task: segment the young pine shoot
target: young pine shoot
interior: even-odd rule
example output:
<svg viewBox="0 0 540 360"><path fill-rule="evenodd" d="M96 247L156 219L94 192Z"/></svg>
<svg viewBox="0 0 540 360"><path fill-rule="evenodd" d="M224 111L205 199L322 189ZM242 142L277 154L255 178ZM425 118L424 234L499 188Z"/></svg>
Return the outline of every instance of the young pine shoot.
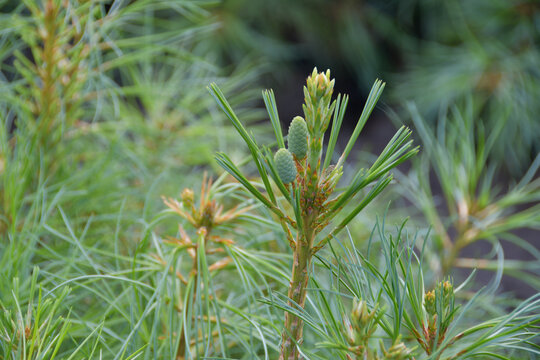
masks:
<svg viewBox="0 0 540 360"><path fill-rule="evenodd" d="M181 329L171 329L170 333L176 333L177 342L175 359L187 359L211 356L203 346L213 340L220 345L216 349L222 356L226 356L226 343L223 339L224 328L227 324L227 320L220 317L219 312L212 313L218 306L219 298L215 292L212 280L216 275L230 267L234 260L226 254L233 252L230 248L235 242L231 239L225 236L221 228L231 227L244 214L251 209L251 206L239 205L227 210L214 197L219 189L214 187L211 180L205 174L199 194L199 201L195 202L195 192L189 188L185 188L182 192L180 201L170 198L164 198L164 203L170 210L186 220L197 237L192 239L187 231L179 224L178 238L169 237L165 242L172 246L174 250L179 255L187 251L189 265L170 270L185 287L184 299L175 299L177 311L182 315ZM154 258L164 266L170 266L164 258L158 254L154 254Z"/></svg>
<svg viewBox="0 0 540 360"><path fill-rule="evenodd" d="M247 178L225 153L217 153L217 162L237 180L256 198L276 216L286 235L293 252L292 272L288 293L290 308L304 309L311 259L326 243L334 237L392 181L391 170L415 154L418 148L412 148L411 131L405 127L400 128L370 168L358 170L350 184L345 186L343 191L337 192L336 186L342 175L345 162L384 88L384 83L377 79L371 90L359 120L343 152L335 164L331 165L338 136L349 97L340 95L333 101L334 80L330 80L330 70L319 74L316 67L308 78L304 91L303 117L296 116L290 124L286 149L273 92L265 91L263 95L279 148L273 156L269 148L259 146L237 117L219 88L212 83L210 91L247 145L262 181L264 190ZM293 313L286 312L282 338L280 359L299 359L299 346L302 342L303 321ZM332 123L328 145L325 154L323 150L323 140L330 123ZM363 189L367 189L353 206L345 208Z"/></svg>
<svg viewBox="0 0 540 360"><path fill-rule="evenodd" d="M540 317L540 294L533 295L513 308L507 308L501 311L493 311L499 301L493 297L502 275L504 261L501 256L497 273L489 284L479 289L474 281L474 270L463 283L455 285L452 279L438 281L433 288L428 288L430 260L426 255L428 241L420 238L418 233L408 233L403 222L396 230L387 230L384 217L375 227L369 239L367 248L360 249L349 234L347 247L339 238L329 244L331 257L317 256L318 274L311 279L312 301L318 306L315 314L303 314L322 340L303 352L310 358L337 358L371 360L379 359L442 360L483 359L531 359L539 357L538 344ZM325 350L332 350L323 357L319 355ZM323 284L325 275L331 285Z"/></svg>

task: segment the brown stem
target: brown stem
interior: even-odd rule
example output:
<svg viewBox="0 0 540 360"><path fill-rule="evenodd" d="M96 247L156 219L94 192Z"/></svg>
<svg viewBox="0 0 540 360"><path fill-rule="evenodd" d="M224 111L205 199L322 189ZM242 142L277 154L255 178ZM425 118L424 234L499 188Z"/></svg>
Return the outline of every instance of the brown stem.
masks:
<svg viewBox="0 0 540 360"><path fill-rule="evenodd" d="M311 249L313 244L314 232L312 225L312 220L317 217L312 215L305 218L303 233L299 238L295 246L291 280L288 292L289 301L288 305L293 308L297 308L303 309L305 305L306 294L306 290L309 278L309 266L311 261L312 253ZM282 334L282 340L280 360L295 360L299 359L299 353L296 345L302 344L303 324L303 320L297 316L289 312L285 312L285 325Z"/></svg>
<svg viewBox="0 0 540 360"><path fill-rule="evenodd" d="M289 301L288 305L294 308L299 307L303 309L305 304L306 293L306 289L309 277L308 270L311 256L309 250L303 247L297 246L294 255L294 259L292 271L292 277L288 292ZM296 345L302 343L303 323L302 319L289 312L285 312L285 326L282 335L282 343L280 360L299 359Z"/></svg>

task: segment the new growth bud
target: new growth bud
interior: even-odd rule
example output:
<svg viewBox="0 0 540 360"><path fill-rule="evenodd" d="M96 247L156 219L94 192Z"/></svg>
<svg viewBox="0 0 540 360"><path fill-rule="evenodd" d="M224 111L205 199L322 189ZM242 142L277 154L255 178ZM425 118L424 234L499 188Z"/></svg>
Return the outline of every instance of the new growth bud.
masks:
<svg viewBox="0 0 540 360"><path fill-rule="evenodd" d="M328 127L333 110L333 106L331 104L331 100L334 88L335 81L330 79L330 71L328 70L324 73L318 73L317 68L315 68L312 73L307 79L305 88L304 89L304 113L310 135L323 138L322 136Z"/></svg>
<svg viewBox="0 0 540 360"><path fill-rule="evenodd" d="M443 282L439 282L434 289L425 293L424 298L424 306L427 316L426 323L422 324L424 331L424 337L428 348L433 348L434 344L440 344L444 339L449 325L453 318L455 309L454 304L454 290L452 284L448 280Z"/></svg>
<svg viewBox="0 0 540 360"><path fill-rule="evenodd" d="M353 308L351 314L351 321L356 331L367 339L371 336L372 333L375 329L374 324L374 320L377 314L377 306L370 311L369 310L366 301L362 300L354 299L353 304Z"/></svg>
<svg viewBox="0 0 540 360"><path fill-rule="evenodd" d="M367 326L372 318L372 314L370 314L369 310L368 310L366 302L362 300L358 301L357 299L354 299L353 306L352 314L353 318L358 325L359 328L363 328Z"/></svg>
<svg viewBox="0 0 540 360"><path fill-rule="evenodd" d="M442 285L443 292L443 296L445 300L445 302L448 302L450 298L453 294L453 288L452 284L448 281L445 281Z"/></svg>
<svg viewBox="0 0 540 360"><path fill-rule="evenodd" d="M306 156L308 147L308 132L306 123L302 117L296 116L292 121L289 128L288 137L288 148L291 153L298 159L302 159Z"/></svg>
<svg viewBox="0 0 540 360"><path fill-rule="evenodd" d="M433 315L436 314L436 298L435 293L432 289L432 291L428 291L425 295L424 300L424 306L426 311L429 315Z"/></svg>
<svg viewBox="0 0 540 360"><path fill-rule="evenodd" d="M319 100L332 94L334 85L334 80L330 80L330 70L327 70L326 73L319 73L315 67L310 77L308 77L307 82L308 91L309 91L314 102L318 102Z"/></svg>
<svg viewBox="0 0 540 360"><path fill-rule="evenodd" d="M386 351L381 341L381 349L384 355L384 360L402 360L410 358L411 350L406 347L406 345L400 341L400 335L394 342L394 344Z"/></svg>
<svg viewBox="0 0 540 360"><path fill-rule="evenodd" d="M353 302L352 310L349 316L344 316L345 332L346 337L349 347L349 351L356 355L355 359L365 359L374 360L379 358L375 356L375 352L370 349L368 345L378 327L377 321L378 313L378 304L370 311L367 302L363 300L355 298Z"/></svg>
<svg viewBox="0 0 540 360"><path fill-rule="evenodd" d="M194 193L192 189L186 188L182 191L181 198L183 203L185 207L189 209L193 206L194 202Z"/></svg>
<svg viewBox="0 0 540 360"><path fill-rule="evenodd" d="M435 289L427 292L424 297L424 306L427 313L432 316L436 314L439 306L442 310L442 313L445 317L449 311L449 307L452 306L453 308L454 298L454 292L453 285L448 281L438 283Z"/></svg>
<svg viewBox="0 0 540 360"><path fill-rule="evenodd" d="M277 151L274 157L275 166L278 174L283 183L287 184L295 180L297 172L293 157L290 152L286 149L282 148Z"/></svg>

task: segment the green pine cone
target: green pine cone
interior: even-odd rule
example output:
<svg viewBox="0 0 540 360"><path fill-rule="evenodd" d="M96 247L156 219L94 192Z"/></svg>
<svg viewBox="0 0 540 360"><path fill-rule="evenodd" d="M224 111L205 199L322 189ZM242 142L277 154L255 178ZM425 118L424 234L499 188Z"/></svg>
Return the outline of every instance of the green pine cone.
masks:
<svg viewBox="0 0 540 360"><path fill-rule="evenodd" d="M276 153L274 157L275 166L278 174L283 183L287 184L295 180L297 172L293 157L287 149L281 148Z"/></svg>
<svg viewBox="0 0 540 360"><path fill-rule="evenodd" d="M289 151L299 159L302 159L306 156L308 147L308 132L306 123L302 117L296 116L292 121L289 128L288 137L288 147Z"/></svg>

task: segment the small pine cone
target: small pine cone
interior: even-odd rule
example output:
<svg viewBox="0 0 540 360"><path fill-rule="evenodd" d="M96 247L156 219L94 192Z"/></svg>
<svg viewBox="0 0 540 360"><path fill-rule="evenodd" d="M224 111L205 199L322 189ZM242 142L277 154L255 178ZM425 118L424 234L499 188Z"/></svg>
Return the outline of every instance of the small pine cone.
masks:
<svg viewBox="0 0 540 360"><path fill-rule="evenodd" d="M297 172L293 157L287 149L281 148L276 153L274 157L275 166L278 174L283 183L287 184L295 180Z"/></svg>
<svg viewBox="0 0 540 360"><path fill-rule="evenodd" d="M306 156L308 147L308 131L306 123L302 117L296 116L292 121L289 128L288 137L288 148L291 153L296 156L297 159L302 159Z"/></svg>

